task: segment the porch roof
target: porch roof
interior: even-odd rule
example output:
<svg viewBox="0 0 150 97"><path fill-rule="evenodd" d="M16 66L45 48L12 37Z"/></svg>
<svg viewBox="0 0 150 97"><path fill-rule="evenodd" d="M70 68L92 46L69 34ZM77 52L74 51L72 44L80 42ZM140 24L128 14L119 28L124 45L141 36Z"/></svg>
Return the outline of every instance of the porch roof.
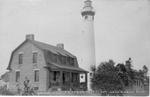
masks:
<svg viewBox="0 0 150 97"><path fill-rule="evenodd" d="M70 66L60 65L55 63L51 63L46 66L44 67L49 67L53 69L53 68L57 69L57 68L69 70L74 71L87 73L89 72L79 67L74 67Z"/></svg>

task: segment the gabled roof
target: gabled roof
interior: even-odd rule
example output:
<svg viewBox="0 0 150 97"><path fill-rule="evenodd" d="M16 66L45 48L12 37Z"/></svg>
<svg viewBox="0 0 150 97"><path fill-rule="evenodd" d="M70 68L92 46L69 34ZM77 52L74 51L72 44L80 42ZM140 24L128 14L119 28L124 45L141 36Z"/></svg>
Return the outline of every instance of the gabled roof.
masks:
<svg viewBox="0 0 150 97"><path fill-rule="evenodd" d="M8 67L7 68L8 70L12 69L10 67L11 60L12 62L12 57L15 51L21 47L24 43L29 42L31 43L40 49L44 51L49 51L55 54L60 55L60 54L64 56L67 56L68 58L68 56L73 58L77 58L75 56L64 49L56 47L57 46L53 46L48 44L33 40L26 40L21 44L12 52Z"/></svg>
<svg viewBox="0 0 150 97"><path fill-rule="evenodd" d="M64 49L56 47L57 46L54 46L44 43L37 41L33 40L35 41L31 41L31 43L32 43L40 48L44 50L46 50L58 55L60 54L64 56L68 56L73 58L77 58L75 56Z"/></svg>
<svg viewBox="0 0 150 97"><path fill-rule="evenodd" d="M47 52L45 54L45 51L50 51L51 52L57 54L58 55L62 54L61 55L65 56L69 57L68 56L72 58L77 58L75 56L64 49L56 47L57 46L54 46L44 43L37 41L29 41L32 43L43 50L44 50L45 61L46 61L47 67L51 67L53 66L57 68L65 69L70 70L81 72L86 72L86 73L88 72L83 69L79 67L78 68L78 64L77 67L73 66L68 66L62 65L55 63L53 63L49 62L49 58L46 57L50 57L46 55ZM51 63L51 66L50 65Z"/></svg>
<svg viewBox="0 0 150 97"><path fill-rule="evenodd" d="M11 54L10 60L7 68L9 70L11 70L10 66L11 64L12 58L15 51L20 48L23 44L27 42L29 40L26 40L20 44L17 48L15 48Z"/></svg>

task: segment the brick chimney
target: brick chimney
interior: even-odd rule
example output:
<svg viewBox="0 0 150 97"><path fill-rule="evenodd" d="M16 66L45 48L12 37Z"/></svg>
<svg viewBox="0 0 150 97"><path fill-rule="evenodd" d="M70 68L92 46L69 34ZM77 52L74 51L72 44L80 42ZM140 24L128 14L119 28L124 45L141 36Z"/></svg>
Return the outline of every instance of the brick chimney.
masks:
<svg viewBox="0 0 150 97"><path fill-rule="evenodd" d="M63 49L64 49L64 44L63 43L59 43L58 45L57 43L57 47Z"/></svg>
<svg viewBox="0 0 150 97"><path fill-rule="evenodd" d="M26 36L26 40L34 40L34 34L27 34Z"/></svg>

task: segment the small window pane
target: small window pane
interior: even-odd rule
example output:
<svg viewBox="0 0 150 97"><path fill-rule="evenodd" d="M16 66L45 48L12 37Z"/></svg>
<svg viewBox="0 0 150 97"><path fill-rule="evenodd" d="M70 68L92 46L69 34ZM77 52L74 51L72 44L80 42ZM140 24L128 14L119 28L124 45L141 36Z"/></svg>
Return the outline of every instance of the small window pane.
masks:
<svg viewBox="0 0 150 97"><path fill-rule="evenodd" d="M20 72L18 70L16 73L16 82L19 82L20 76Z"/></svg>
<svg viewBox="0 0 150 97"><path fill-rule="evenodd" d="M39 82L39 70L35 70L34 73L35 73L34 80L35 82Z"/></svg>
<svg viewBox="0 0 150 97"><path fill-rule="evenodd" d="M23 62L23 54L19 54L19 64L22 64Z"/></svg>
<svg viewBox="0 0 150 97"><path fill-rule="evenodd" d="M74 58L71 58L71 63L70 63L73 67L74 63Z"/></svg>
<svg viewBox="0 0 150 97"><path fill-rule="evenodd" d="M72 73L72 82L74 82L78 81L78 73Z"/></svg>
<svg viewBox="0 0 150 97"><path fill-rule="evenodd" d="M62 64L66 64L66 57L64 55L62 58Z"/></svg>
<svg viewBox="0 0 150 97"><path fill-rule="evenodd" d="M60 72L58 71L54 71L53 74L53 81L58 81L60 76Z"/></svg>
<svg viewBox="0 0 150 97"><path fill-rule="evenodd" d="M59 55L59 60L61 64L62 62L62 57L63 56Z"/></svg>
<svg viewBox="0 0 150 97"><path fill-rule="evenodd" d="M58 55L54 54L52 56L52 61L56 63L57 61L57 56Z"/></svg>
<svg viewBox="0 0 150 97"><path fill-rule="evenodd" d="M37 52L33 53L33 63L37 63L37 53L35 53Z"/></svg>

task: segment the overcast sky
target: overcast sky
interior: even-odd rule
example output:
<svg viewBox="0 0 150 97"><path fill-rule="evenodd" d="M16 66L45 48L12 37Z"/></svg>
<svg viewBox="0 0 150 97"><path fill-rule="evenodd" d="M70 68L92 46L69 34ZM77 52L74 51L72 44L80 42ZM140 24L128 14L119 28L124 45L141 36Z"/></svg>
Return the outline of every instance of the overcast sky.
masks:
<svg viewBox="0 0 150 97"><path fill-rule="evenodd" d="M64 43L65 49L69 51L78 57L80 56L80 50L75 47L80 47L80 41L77 39L82 38L81 34L82 28L82 23L81 10L83 6L83 0L0 0L0 65L1 69L0 74L2 74L5 70L8 65L10 58L11 52L21 43L25 40L25 35L31 33L35 34L35 39L39 41L47 43L52 45L56 45L58 43ZM94 23L95 31L96 55L96 63L98 64L103 61L107 61L109 59L113 59L117 63L122 63L130 57L132 58L134 68L139 69L144 65L150 65L150 0L93 0L93 6L96 12ZM81 59L78 59L80 64ZM83 47L79 49L84 49Z"/></svg>

